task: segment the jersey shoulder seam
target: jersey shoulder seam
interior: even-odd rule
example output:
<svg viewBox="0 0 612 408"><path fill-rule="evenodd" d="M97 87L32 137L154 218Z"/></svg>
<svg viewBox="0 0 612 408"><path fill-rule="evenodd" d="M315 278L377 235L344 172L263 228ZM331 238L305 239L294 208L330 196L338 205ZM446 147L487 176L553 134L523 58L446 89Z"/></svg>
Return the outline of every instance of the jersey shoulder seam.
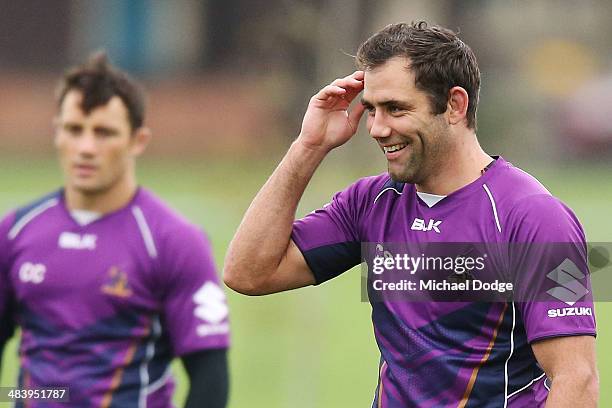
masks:
<svg viewBox="0 0 612 408"><path fill-rule="evenodd" d="M57 190L18 208L15 212L13 220L9 230L8 236L11 240L17 237L23 228L36 217L48 209L58 204L60 199L61 190Z"/></svg>

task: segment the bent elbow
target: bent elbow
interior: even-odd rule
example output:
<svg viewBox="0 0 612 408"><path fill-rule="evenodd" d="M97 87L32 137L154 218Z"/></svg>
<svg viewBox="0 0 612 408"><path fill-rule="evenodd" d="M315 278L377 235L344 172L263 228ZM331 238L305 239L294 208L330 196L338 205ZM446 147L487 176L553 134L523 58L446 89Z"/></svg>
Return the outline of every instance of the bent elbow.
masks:
<svg viewBox="0 0 612 408"><path fill-rule="evenodd" d="M585 380L586 386L586 391L590 397L595 406L597 406L597 402L599 401L599 394L600 390L599 383L599 378L598 374L596 370L590 372L587 376Z"/></svg>
<svg viewBox="0 0 612 408"><path fill-rule="evenodd" d="M560 393L558 390L569 389L574 390L575 394L570 395L578 403L573 405L584 407L596 407L599 399L599 379L597 371L594 367L572 367L570 371L551 376L553 391Z"/></svg>
<svg viewBox="0 0 612 408"><path fill-rule="evenodd" d="M595 367L590 367L583 370L577 370L577 372L574 372L572 377L574 382L578 383L585 394L585 401L588 401L594 404L591 406L596 406L597 402L599 399L599 378L598 373Z"/></svg>
<svg viewBox="0 0 612 408"><path fill-rule="evenodd" d="M223 280L226 286L235 291L244 295L253 296L257 296L267 294L267 293L264 289L262 284L240 272L244 268L229 264L231 265L226 265L223 271Z"/></svg>
<svg viewBox="0 0 612 408"><path fill-rule="evenodd" d="M226 286L231 289L242 294L245 289L244 286L244 279L240 277L238 270L235 266L230 264L226 264L223 270L223 280Z"/></svg>

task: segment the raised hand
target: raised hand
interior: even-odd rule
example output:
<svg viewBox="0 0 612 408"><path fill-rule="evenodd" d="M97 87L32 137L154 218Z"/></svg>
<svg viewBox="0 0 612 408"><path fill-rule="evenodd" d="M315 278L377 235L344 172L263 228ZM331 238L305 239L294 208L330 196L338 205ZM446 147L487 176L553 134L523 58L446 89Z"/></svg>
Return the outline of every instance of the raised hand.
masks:
<svg viewBox="0 0 612 408"><path fill-rule="evenodd" d="M303 120L300 134L297 140L309 148L328 151L345 143L356 133L359 121L365 109L361 103L356 104L349 113L348 109L351 102L363 89L364 71L357 71L352 74L335 80L330 84L326 86L311 98Z"/></svg>

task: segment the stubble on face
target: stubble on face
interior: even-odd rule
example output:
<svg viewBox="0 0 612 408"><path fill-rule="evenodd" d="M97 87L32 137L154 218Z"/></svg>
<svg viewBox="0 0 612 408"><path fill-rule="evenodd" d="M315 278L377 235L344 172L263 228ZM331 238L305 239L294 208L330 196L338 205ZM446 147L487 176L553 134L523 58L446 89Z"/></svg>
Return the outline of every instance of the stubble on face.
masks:
<svg viewBox="0 0 612 408"><path fill-rule="evenodd" d="M387 156L388 172L394 181L421 184L437 172L453 147L451 130L445 114L432 114L432 102L429 94L417 86L414 74L410 68L410 60L402 57L395 57L381 65L366 71L364 81L365 87L362 102L368 111L368 130ZM406 144L391 153L385 153L386 148Z"/></svg>
<svg viewBox="0 0 612 408"><path fill-rule="evenodd" d="M430 177L437 172L444 160L446 160L452 147L449 126L445 123L443 115L432 115L430 120L425 126L415 130L414 134L409 136L405 135L400 135L408 144L410 153L404 163L400 165L394 163L388 162L388 172L391 178L397 182L416 184L422 184Z"/></svg>

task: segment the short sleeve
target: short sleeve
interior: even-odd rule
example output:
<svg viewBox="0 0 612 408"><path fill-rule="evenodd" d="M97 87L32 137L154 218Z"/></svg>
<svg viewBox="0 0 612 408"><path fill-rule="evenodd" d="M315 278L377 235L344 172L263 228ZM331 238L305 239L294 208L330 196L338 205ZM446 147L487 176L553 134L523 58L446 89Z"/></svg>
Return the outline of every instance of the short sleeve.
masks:
<svg viewBox="0 0 612 408"><path fill-rule="evenodd" d="M359 234L360 220L366 206L367 196L364 192L368 187L368 179L362 179L342 191L335 194L330 203L300 219L296 220L293 225L292 238L302 253L315 278L316 284L320 284L341 274L361 262L361 240Z"/></svg>
<svg viewBox="0 0 612 408"><path fill-rule="evenodd" d="M170 338L175 355L182 355L203 349L224 348L229 347L229 331L228 308L225 294L220 284L215 265L210 244L204 234L194 227L188 226L178 231L174 231L165 241L161 249L161 277L163 297L163 321Z"/></svg>
<svg viewBox="0 0 612 408"><path fill-rule="evenodd" d="M553 196L543 194L523 199L512 214L511 243L509 247L509 265L514 272L515 288L515 300L524 322L529 342L550 337L581 335L596 335L596 330L592 292L587 259L586 239L582 228L576 217L570 209Z"/></svg>
<svg viewBox="0 0 612 408"><path fill-rule="evenodd" d="M14 215L9 213L0 223L0 344L4 343L7 339L11 337L14 331L14 317L12 312L14 304L14 297L11 282L9 278L10 260L10 245L8 237L9 231L13 221Z"/></svg>

